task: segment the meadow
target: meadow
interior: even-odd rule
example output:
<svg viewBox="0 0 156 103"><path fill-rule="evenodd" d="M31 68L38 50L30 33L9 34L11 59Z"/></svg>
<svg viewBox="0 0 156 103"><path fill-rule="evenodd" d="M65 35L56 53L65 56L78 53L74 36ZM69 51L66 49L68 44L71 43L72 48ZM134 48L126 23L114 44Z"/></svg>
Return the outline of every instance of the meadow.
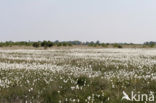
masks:
<svg viewBox="0 0 156 103"><path fill-rule="evenodd" d="M151 103L155 103L156 97L153 102L146 101L145 99L142 101L134 101L122 100L123 94L124 90L129 96L132 91L138 94L144 93L148 94L151 93L155 96L156 88L156 49L152 48L137 48L121 48L123 49L115 48L54 48L52 49L41 50L33 49L0 49L0 103Z"/></svg>

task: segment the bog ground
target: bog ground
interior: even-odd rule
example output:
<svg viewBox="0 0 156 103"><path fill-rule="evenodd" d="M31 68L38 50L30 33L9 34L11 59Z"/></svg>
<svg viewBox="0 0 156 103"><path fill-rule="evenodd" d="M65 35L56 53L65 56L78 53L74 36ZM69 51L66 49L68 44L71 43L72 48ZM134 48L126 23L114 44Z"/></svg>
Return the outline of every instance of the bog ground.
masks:
<svg viewBox="0 0 156 103"><path fill-rule="evenodd" d="M138 94L144 93L148 94L152 93L155 97L156 95L156 49L113 49L109 48L105 49L88 48L74 48L66 49L54 48L56 49L44 50L5 50L1 49L0 52L0 103L136 103L134 101L121 100L124 90L129 96L132 90L133 91ZM145 103L145 99L142 101L136 102L137 103ZM147 101L146 103L155 103ZM156 96L154 101L156 102Z"/></svg>

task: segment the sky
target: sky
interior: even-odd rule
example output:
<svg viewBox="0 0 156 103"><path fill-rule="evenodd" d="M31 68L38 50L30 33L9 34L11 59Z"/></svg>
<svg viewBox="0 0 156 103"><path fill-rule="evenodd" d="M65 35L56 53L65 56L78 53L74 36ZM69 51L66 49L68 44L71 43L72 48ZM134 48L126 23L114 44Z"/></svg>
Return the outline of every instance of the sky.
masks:
<svg viewBox="0 0 156 103"><path fill-rule="evenodd" d="M0 0L0 41L28 41L49 40L53 41L57 40L64 41L74 40L87 41L95 41L99 40L101 42L108 42L112 43L113 42L142 43L146 41L156 41L156 0Z"/></svg>

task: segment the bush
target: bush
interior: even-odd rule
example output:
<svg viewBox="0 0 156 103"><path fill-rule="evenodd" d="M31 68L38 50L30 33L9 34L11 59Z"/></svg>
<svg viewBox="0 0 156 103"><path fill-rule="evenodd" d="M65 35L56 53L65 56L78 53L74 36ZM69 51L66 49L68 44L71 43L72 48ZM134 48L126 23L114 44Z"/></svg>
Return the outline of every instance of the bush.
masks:
<svg viewBox="0 0 156 103"><path fill-rule="evenodd" d="M66 46L67 46L67 42L66 44L65 42L61 45Z"/></svg>
<svg viewBox="0 0 156 103"><path fill-rule="evenodd" d="M54 45L53 42L49 41L43 41L41 44L41 46L45 48L50 47L52 47Z"/></svg>
<svg viewBox="0 0 156 103"><path fill-rule="evenodd" d="M119 48L123 48L122 45L118 44L113 44L113 47Z"/></svg>
<svg viewBox="0 0 156 103"><path fill-rule="evenodd" d="M124 48L120 45L118 45L118 48Z"/></svg>
<svg viewBox="0 0 156 103"><path fill-rule="evenodd" d="M102 47L106 47L109 46L103 43L101 45Z"/></svg>
<svg viewBox="0 0 156 103"><path fill-rule="evenodd" d="M72 44L70 43L68 43L68 46L72 46Z"/></svg>
<svg viewBox="0 0 156 103"><path fill-rule="evenodd" d="M4 44L0 43L0 47L3 47L3 45Z"/></svg>
<svg viewBox="0 0 156 103"><path fill-rule="evenodd" d="M60 46L62 46L62 43L57 43L56 45L59 47Z"/></svg>
<svg viewBox="0 0 156 103"><path fill-rule="evenodd" d="M54 44L50 41L48 41L47 44L48 47L52 47Z"/></svg>
<svg viewBox="0 0 156 103"><path fill-rule="evenodd" d="M33 47L37 48L41 45L40 44L39 42L35 42L34 44L33 42Z"/></svg>

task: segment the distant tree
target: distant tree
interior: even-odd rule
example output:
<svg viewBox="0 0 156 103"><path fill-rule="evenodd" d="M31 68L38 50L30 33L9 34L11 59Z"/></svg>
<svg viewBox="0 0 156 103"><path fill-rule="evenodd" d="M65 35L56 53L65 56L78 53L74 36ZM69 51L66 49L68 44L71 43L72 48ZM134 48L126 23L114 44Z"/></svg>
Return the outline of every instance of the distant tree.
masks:
<svg viewBox="0 0 156 103"><path fill-rule="evenodd" d="M62 42L61 44L60 42L56 44L58 47L63 45L62 44Z"/></svg>
<svg viewBox="0 0 156 103"><path fill-rule="evenodd" d="M153 43L148 46L153 47L156 45Z"/></svg>
<svg viewBox="0 0 156 103"><path fill-rule="evenodd" d="M88 46L96 46L93 44L96 44L92 41L88 43Z"/></svg>
<svg viewBox="0 0 156 103"><path fill-rule="evenodd" d="M118 44L116 42L114 45L113 43L113 47L118 47Z"/></svg>
<svg viewBox="0 0 156 103"><path fill-rule="evenodd" d="M3 47L3 43L0 43L0 47Z"/></svg>
<svg viewBox="0 0 156 103"><path fill-rule="evenodd" d="M38 48L40 45L40 43L38 42L34 42L33 45L33 47Z"/></svg>
<svg viewBox="0 0 156 103"><path fill-rule="evenodd" d="M154 47L156 44L156 42L151 41L149 42L145 42L144 45L146 45L150 47Z"/></svg>
<svg viewBox="0 0 156 103"><path fill-rule="evenodd" d="M101 46L103 47L107 47L108 45L104 43L102 43Z"/></svg>
<svg viewBox="0 0 156 103"><path fill-rule="evenodd" d="M65 42L62 43L63 46L67 46L67 43Z"/></svg>
<svg viewBox="0 0 156 103"><path fill-rule="evenodd" d="M61 43L65 43L64 42L68 44L69 43L73 44L74 45L80 45L82 43L79 41L65 41Z"/></svg>
<svg viewBox="0 0 156 103"><path fill-rule="evenodd" d="M99 45L100 43L100 41L96 41L95 45L96 44Z"/></svg>
<svg viewBox="0 0 156 103"><path fill-rule="evenodd" d="M41 46L45 48L54 46L54 43L50 41L43 41L42 43L41 41Z"/></svg>
<svg viewBox="0 0 156 103"><path fill-rule="evenodd" d="M110 43L106 43L106 45L110 45Z"/></svg>
<svg viewBox="0 0 156 103"><path fill-rule="evenodd" d="M89 42L85 42L84 45L89 45Z"/></svg>
<svg viewBox="0 0 156 103"><path fill-rule="evenodd" d="M112 45L114 46L113 47L119 48L123 48L121 44L116 43Z"/></svg>
<svg viewBox="0 0 156 103"><path fill-rule="evenodd" d="M53 43L59 43L59 40L57 40Z"/></svg>
<svg viewBox="0 0 156 103"><path fill-rule="evenodd" d="M72 46L72 43L68 43L68 46Z"/></svg>
<svg viewBox="0 0 156 103"><path fill-rule="evenodd" d="M47 41L43 41L42 43L41 41L41 46L44 47L48 46L47 45Z"/></svg>
<svg viewBox="0 0 156 103"><path fill-rule="evenodd" d="M49 41L47 43L47 47L51 47L54 46L53 42Z"/></svg>
<svg viewBox="0 0 156 103"><path fill-rule="evenodd" d="M118 45L118 48L123 48L122 45Z"/></svg>

